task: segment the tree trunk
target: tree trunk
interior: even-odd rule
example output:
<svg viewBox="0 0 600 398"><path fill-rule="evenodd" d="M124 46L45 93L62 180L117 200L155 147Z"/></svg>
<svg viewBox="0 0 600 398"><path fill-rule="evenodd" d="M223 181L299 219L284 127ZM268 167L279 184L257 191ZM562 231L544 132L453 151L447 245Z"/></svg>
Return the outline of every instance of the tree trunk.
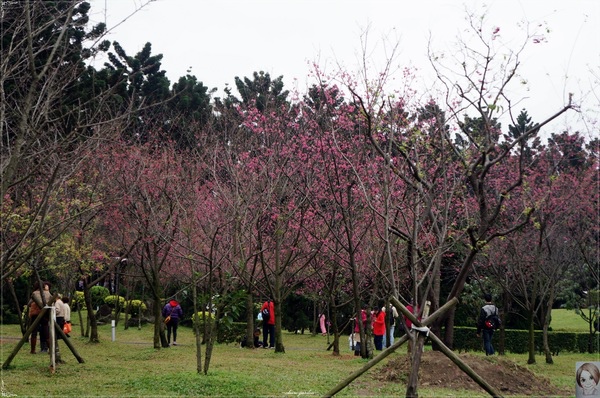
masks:
<svg viewBox="0 0 600 398"><path fill-rule="evenodd" d="M195 338L196 352L196 370L198 374L202 374L202 354L201 349L202 343L199 326L200 320L198 316L198 312L197 299L198 301L197 286L196 274L192 269L193 292L192 290L193 298L193 313L192 318Z"/></svg>
<svg viewBox="0 0 600 398"><path fill-rule="evenodd" d="M210 320L208 321L210 325L206 343L206 348L204 366L204 374L207 375L209 369L214 343L217 337L218 322L219 322L221 310L219 305L215 314L214 320ZM209 301L210 305L209 306L210 309L212 306L212 302Z"/></svg>
<svg viewBox="0 0 600 398"><path fill-rule="evenodd" d="M97 343L99 342L97 321L94 309L93 309L90 290L90 286L86 283L84 283L84 299L86 304L89 324L91 330L89 334L89 341L92 343Z"/></svg>
<svg viewBox="0 0 600 398"><path fill-rule="evenodd" d="M551 319L552 304L554 300L554 289L555 288L551 287L547 303L547 307L546 312L544 319L543 326L543 347L545 355L545 360L547 364L553 364L552 353L549 346L548 335L548 330Z"/></svg>
<svg viewBox="0 0 600 398"><path fill-rule="evenodd" d="M407 384L406 395L407 398L418 398L418 374L420 366L421 358L423 352L425 339L425 335L422 333L418 333L416 343L411 352L411 369L408 382Z"/></svg>
<svg viewBox="0 0 600 398"><path fill-rule="evenodd" d="M333 351L332 356L340 356L340 350L339 346L340 334L338 327L337 318L337 308L333 298L332 298L330 307L331 309L330 318L328 321L331 325L331 329L329 329L333 331Z"/></svg>
<svg viewBox="0 0 600 398"><path fill-rule="evenodd" d="M162 347L165 348L169 346L167 342L167 338L165 335L165 323L163 322L162 311L162 305L161 298L158 293L161 291L159 279L155 276L152 282L154 285L152 289L152 297L154 313L154 348L158 349Z"/></svg>
<svg viewBox="0 0 600 398"><path fill-rule="evenodd" d="M458 298L462 291L469 275L473 264L480 249L472 248L463 263L450 293L447 298L447 302L454 298ZM443 343L451 349L453 348L454 326L455 308L453 307L448 312L447 319L445 323L446 328Z"/></svg>
<svg viewBox="0 0 600 398"><path fill-rule="evenodd" d="M125 301L125 308L124 315L125 313L124 322L124 330L128 330L128 322L131 309L130 303L131 297L131 293L134 289L130 286L129 285L126 292ZM138 311L138 318L141 318L141 304L140 307Z"/></svg>
<svg viewBox="0 0 600 398"><path fill-rule="evenodd" d="M78 305L78 310L77 310L79 318L79 321L81 333L81 337L85 337L90 335L86 334L86 324L89 323L89 318L86 318L86 322L84 322L81 310L82 308L82 304Z"/></svg>
<svg viewBox="0 0 600 398"><path fill-rule="evenodd" d="M249 288L246 297L246 302L247 314L246 318L247 322L246 333L246 340L248 343L246 348L251 349L255 348L254 345L254 310L253 297L252 293Z"/></svg>
<svg viewBox="0 0 600 398"><path fill-rule="evenodd" d="M534 310L530 308L528 316L529 327L528 340L529 338L528 345L528 349L529 355L527 363L530 364L536 364L535 353L535 345L534 322Z"/></svg>
<svg viewBox="0 0 600 398"><path fill-rule="evenodd" d="M588 308L589 329L588 344L588 353L593 355L594 351L594 338L595 332L593 326L596 320L594 313L596 311L596 307L590 306Z"/></svg>
<svg viewBox="0 0 600 398"><path fill-rule="evenodd" d="M155 321L154 322L154 337L153 341L155 349L166 348L169 346L165 334L165 325L163 321L162 312L162 307L161 298L155 294L153 294L153 313ZM152 292L156 292L159 291L156 285Z"/></svg>
<svg viewBox="0 0 600 398"><path fill-rule="evenodd" d="M448 311L448 315L446 318L444 339L443 342L448 348L453 349L454 329L455 307L453 307Z"/></svg>
<svg viewBox="0 0 600 398"><path fill-rule="evenodd" d="M274 295L273 299L275 312L275 353L285 353L285 348L283 343L282 328L281 330L282 320L282 308L281 310L282 303L281 299L282 299L281 293L282 287L281 262L281 238L277 237L276 241L275 256L275 272Z"/></svg>
<svg viewBox="0 0 600 398"><path fill-rule="evenodd" d="M15 308L17 309L17 313L19 318L19 322L22 335L26 332L27 328L26 325L28 317L23 317L23 313L17 296L14 287L12 278L7 278L5 280L15 304Z"/></svg>

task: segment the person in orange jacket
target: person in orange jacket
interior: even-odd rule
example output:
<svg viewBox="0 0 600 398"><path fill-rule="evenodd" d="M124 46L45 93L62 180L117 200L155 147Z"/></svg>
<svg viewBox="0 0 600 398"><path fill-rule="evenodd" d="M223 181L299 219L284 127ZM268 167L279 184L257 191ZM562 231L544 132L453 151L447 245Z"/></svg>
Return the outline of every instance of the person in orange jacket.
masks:
<svg viewBox="0 0 600 398"><path fill-rule="evenodd" d="M269 299L262 305L261 310L263 325L263 348L275 348L275 310L273 301ZM267 340L269 340L269 344L267 346ZM265 312L265 308L269 313Z"/></svg>

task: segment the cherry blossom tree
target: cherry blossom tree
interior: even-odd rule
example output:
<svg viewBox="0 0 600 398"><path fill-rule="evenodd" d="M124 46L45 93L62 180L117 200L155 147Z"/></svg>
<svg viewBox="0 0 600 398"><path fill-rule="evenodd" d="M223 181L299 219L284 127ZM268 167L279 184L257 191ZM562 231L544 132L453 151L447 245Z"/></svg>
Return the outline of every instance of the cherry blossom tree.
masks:
<svg viewBox="0 0 600 398"><path fill-rule="evenodd" d="M372 181L377 175L369 166L373 165L372 154L364 150L364 138L360 131L360 121L353 105L345 104L337 86L328 87L322 82L320 87L314 86L305 111L305 123L311 123L310 133L303 137L303 147L307 149L301 156L306 165L301 180L305 185L301 188L307 197L316 219L308 228L313 238L323 242L316 277L328 295L327 301L333 310L332 319L336 319L336 308L346 303L339 297L342 290L353 299L356 319L364 308L362 290L367 281L376 281L382 277L378 268L370 266L368 244L364 241L372 238L370 231L373 226L373 214L365 200L364 189L370 190ZM339 332L334 324L334 355L339 353ZM367 349L371 345L361 344L361 355L366 358L373 355ZM368 330L364 330L360 321L361 341L367 341ZM339 284L349 280L352 285L345 288ZM371 296L371 305L376 297Z"/></svg>
<svg viewBox="0 0 600 398"><path fill-rule="evenodd" d="M181 261L172 255L172 248L179 232L180 224L184 211L176 199L190 196L181 193L191 187L183 178L184 155L176 152L168 142L151 142L141 145L117 145L113 148L108 148L107 152L112 154L110 159L111 165L109 178L112 189L121 194L121 200L113 206L108 214L115 230L119 231L125 248L137 241L128 258L128 263L137 266L147 282L153 300L154 332L154 348L167 347L161 313L164 285L169 279L169 275L190 273Z"/></svg>

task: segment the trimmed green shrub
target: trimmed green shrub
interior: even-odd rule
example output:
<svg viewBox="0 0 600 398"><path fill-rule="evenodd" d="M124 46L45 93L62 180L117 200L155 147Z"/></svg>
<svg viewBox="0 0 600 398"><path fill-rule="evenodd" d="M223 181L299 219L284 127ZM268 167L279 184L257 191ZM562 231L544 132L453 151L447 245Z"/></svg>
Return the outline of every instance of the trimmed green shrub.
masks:
<svg viewBox="0 0 600 398"><path fill-rule="evenodd" d="M73 297L70 305L73 310L76 310L80 308L82 309L86 309L86 306L84 297L84 293L81 291L76 291Z"/></svg>
<svg viewBox="0 0 600 398"><path fill-rule="evenodd" d="M192 326L195 328L197 322L200 332L204 332L205 321L209 320L214 321L214 314L213 314L209 312L198 312L198 313L192 316Z"/></svg>
<svg viewBox="0 0 600 398"><path fill-rule="evenodd" d="M554 331L548 332L548 342L550 349L553 353L566 352L577 352L584 353L588 351L588 343L589 333ZM483 351L483 345L481 337L476 337L476 328L468 327L455 327L454 332L454 349L459 352L466 351ZM505 338L504 342L506 351L518 354L522 354L528 352L528 331L507 329L505 332ZM543 332L536 330L534 336L534 341L536 352L543 352ZM500 331L499 330L494 333L492 340L493 344L496 349L499 347ZM598 333L595 336L595 352L598 352Z"/></svg>
<svg viewBox="0 0 600 398"><path fill-rule="evenodd" d="M228 322L226 328L222 322L217 325L217 343L231 343L240 340L245 333L246 323L240 322ZM214 314L207 312L199 312L192 316L192 325L194 328L197 322L200 334L204 334L205 322L209 320L215 322Z"/></svg>
<svg viewBox="0 0 600 398"><path fill-rule="evenodd" d="M124 308L125 304L125 298L121 296L111 295L104 297L104 303L108 305L112 308L118 308L116 304L118 299L119 306L120 308Z"/></svg>
<svg viewBox="0 0 600 398"><path fill-rule="evenodd" d="M143 313L147 310L147 306L146 305L143 301L139 300L130 300L127 305L128 305L128 310L129 314L133 316L137 316L141 313Z"/></svg>
<svg viewBox="0 0 600 398"><path fill-rule="evenodd" d="M242 322L234 322L227 328L218 328L217 335L217 343L228 343L239 342L246 333L246 323Z"/></svg>
<svg viewBox="0 0 600 398"><path fill-rule="evenodd" d="M90 289L90 293L93 307L97 307L104 303L104 298L108 296L111 292L106 288L102 286L92 286Z"/></svg>

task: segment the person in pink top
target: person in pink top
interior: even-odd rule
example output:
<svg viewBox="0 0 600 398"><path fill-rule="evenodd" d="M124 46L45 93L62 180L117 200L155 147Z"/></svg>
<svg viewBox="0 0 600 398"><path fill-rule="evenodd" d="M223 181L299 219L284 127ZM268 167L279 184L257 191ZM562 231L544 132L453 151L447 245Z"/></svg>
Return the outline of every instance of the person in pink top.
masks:
<svg viewBox="0 0 600 398"><path fill-rule="evenodd" d="M274 302L269 299L262 305L261 310L263 325L263 348L275 348L275 313ZM268 316L265 310L265 309L268 310ZM269 344L267 346L267 340L269 340Z"/></svg>
<svg viewBox="0 0 600 398"><path fill-rule="evenodd" d="M326 319L326 317L324 313L321 313L319 317L319 321L321 333L324 337L325 336L327 335L327 331L325 323Z"/></svg>

